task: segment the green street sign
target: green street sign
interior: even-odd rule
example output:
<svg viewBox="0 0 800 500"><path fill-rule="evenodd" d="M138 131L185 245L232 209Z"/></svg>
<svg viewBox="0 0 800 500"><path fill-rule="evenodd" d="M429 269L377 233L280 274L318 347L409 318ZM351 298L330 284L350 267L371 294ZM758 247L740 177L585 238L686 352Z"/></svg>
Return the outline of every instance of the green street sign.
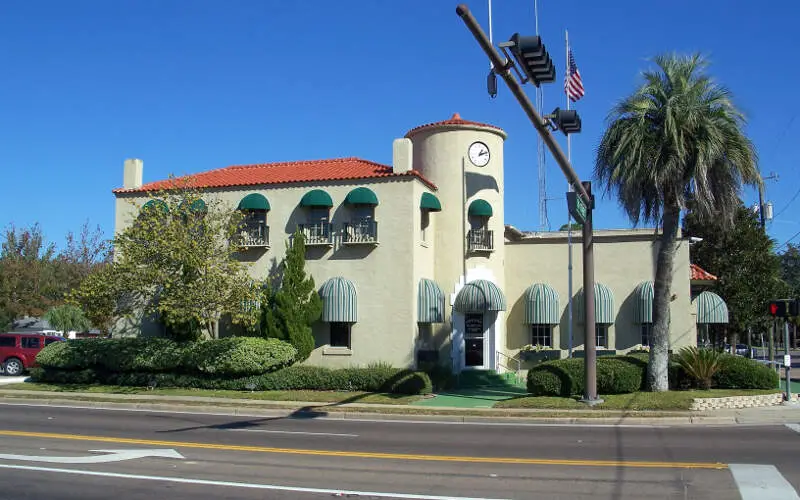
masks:
<svg viewBox="0 0 800 500"><path fill-rule="evenodd" d="M577 223L582 225L586 222L587 208L585 202L580 198L576 192L571 191L567 192L568 210Z"/></svg>

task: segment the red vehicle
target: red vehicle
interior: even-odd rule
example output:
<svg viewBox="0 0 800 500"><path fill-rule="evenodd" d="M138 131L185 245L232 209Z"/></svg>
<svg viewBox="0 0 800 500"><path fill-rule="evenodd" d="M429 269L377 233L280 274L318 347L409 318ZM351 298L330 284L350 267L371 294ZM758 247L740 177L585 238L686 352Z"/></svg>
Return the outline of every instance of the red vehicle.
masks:
<svg viewBox="0 0 800 500"><path fill-rule="evenodd" d="M2 373L8 376L17 376L22 374L26 370L32 367L36 366L35 361L36 355L46 346L52 343L66 340L65 338L51 335L34 333L33 334L23 333L2 333L0 336L0 367L3 367Z"/></svg>

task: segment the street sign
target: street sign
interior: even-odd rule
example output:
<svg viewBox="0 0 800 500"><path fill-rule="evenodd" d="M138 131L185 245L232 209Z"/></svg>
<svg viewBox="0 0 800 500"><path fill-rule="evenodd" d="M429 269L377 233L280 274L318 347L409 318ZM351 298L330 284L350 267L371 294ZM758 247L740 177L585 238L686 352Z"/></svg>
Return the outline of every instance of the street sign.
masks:
<svg viewBox="0 0 800 500"><path fill-rule="evenodd" d="M783 358L783 363L784 367L791 367L791 355L786 354Z"/></svg>
<svg viewBox="0 0 800 500"><path fill-rule="evenodd" d="M586 221L587 208L585 203L582 198L579 197L577 192L571 191L567 192L568 210L577 223L583 225Z"/></svg>

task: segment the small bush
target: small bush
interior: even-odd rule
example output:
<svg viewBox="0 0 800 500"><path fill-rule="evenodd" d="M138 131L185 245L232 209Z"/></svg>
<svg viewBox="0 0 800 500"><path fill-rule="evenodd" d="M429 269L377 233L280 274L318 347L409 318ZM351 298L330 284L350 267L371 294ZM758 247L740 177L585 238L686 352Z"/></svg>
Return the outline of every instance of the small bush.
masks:
<svg viewBox="0 0 800 500"><path fill-rule="evenodd" d="M778 387L779 377L775 370L754 360L738 356L727 354L720 356L719 365L719 369L713 377L713 383L715 387L727 389L774 389Z"/></svg>
<svg viewBox="0 0 800 500"><path fill-rule="evenodd" d="M36 356L36 360L39 365L46 368L52 368L68 370L79 370L86 369L96 364L97 358L102 350L102 340L91 339L77 341L75 340L60 342L54 342L42 349Z"/></svg>
<svg viewBox="0 0 800 500"><path fill-rule="evenodd" d="M93 363L109 371L120 372L140 371L147 372L157 372L174 371L180 369L186 349L186 344L180 344L165 338L146 338L107 339L101 340L95 344L95 351L102 349L102 353L96 352ZM87 342L83 340L75 342Z"/></svg>
<svg viewBox="0 0 800 500"><path fill-rule="evenodd" d="M251 337L234 337L229 338L199 342L192 344L183 359L182 365L188 371L195 371L205 374L224 376L241 376L262 374L289 365L294 361L297 351L294 347L287 343L273 338L267 339Z"/></svg>
<svg viewBox="0 0 800 500"><path fill-rule="evenodd" d="M573 358L544 362L529 370L527 381L528 392L534 395L569 397L575 395L582 395L584 391L584 360ZM646 362L636 357L626 356L610 356L597 359L597 389L600 394L617 394L634 392L642 389L645 382Z"/></svg>
<svg viewBox="0 0 800 500"><path fill-rule="evenodd" d="M720 368L720 361L721 355L718 351L711 349L699 348L692 346L682 348L676 356L675 360L700 389L710 389L712 384L712 380L714 376Z"/></svg>

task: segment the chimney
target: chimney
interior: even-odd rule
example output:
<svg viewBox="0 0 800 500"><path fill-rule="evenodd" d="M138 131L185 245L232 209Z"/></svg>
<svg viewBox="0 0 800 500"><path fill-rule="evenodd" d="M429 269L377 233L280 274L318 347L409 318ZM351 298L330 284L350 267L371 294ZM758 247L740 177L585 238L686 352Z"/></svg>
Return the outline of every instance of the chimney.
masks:
<svg viewBox="0 0 800 500"><path fill-rule="evenodd" d="M404 173L410 171L412 168L412 143L410 139L406 138L398 138L393 141L393 173Z"/></svg>
<svg viewBox="0 0 800 500"><path fill-rule="evenodd" d="M137 189L141 187L143 183L143 161L139 159L126 159L124 162L124 168L123 189Z"/></svg>

